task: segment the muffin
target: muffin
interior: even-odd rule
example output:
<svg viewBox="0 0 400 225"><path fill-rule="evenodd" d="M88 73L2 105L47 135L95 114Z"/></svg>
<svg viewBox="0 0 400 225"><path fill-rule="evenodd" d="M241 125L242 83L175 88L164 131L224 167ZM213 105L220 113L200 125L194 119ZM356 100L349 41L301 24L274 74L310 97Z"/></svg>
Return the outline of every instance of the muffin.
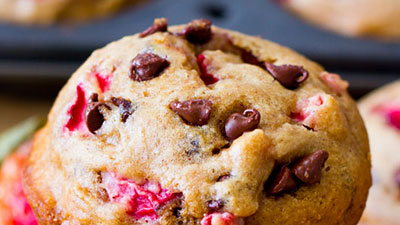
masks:
<svg viewBox="0 0 400 225"><path fill-rule="evenodd" d="M333 0L278 0L284 7L308 21L321 27L349 36L369 36L386 39L400 39L400 1L396 0L341 0L337 1Z"/></svg>
<svg viewBox="0 0 400 225"><path fill-rule="evenodd" d="M60 20L63 21L82 21L94 18L106 16L118 10L127 4L136 1L134 0L81 0L77 1L73 0L0 0L0 20L9 22L13 22L25 24L51 24Z"/></svg>
<svg viewBox="0 0 400 225"><path fill-rule="evenodd" d="M32 145L32 141L27 141L18 148L16 152L10 155L2 164L0 171L0 225L35 225L37 224L35 216L27 201L23 190L22 181L22 171L24 163L30 151Z"/></svg>
<svg viewBox="0 0 400 225"><path fill-rule="evenodd" d="M361 113L365 121L370 138L372 159L372 165L373 185L370 191L366 209L361 221L361 225L395 225L399 223L400 217L398 213L400 210L400 155L398 154L400 143L400 80L375 91L361 100L359 104Z"/></svg>
<svg viewBox="0 0 400 225"><path fill-rule="evenodd" d="M24 185L27 196L40 224L188 224L214 225L299 224L357 224L363 210L371 182L368 137L355 103L346 91L348 83L335 74L326 72L321 66L286 48L262 39L212 26L210 20L195 20L187 24L168 28L167 19L157 19L154 24L142 33L126 37L94 52L74 74L60 93L49 115L47 125L34 137L33 148L24 170Z"/></svg>

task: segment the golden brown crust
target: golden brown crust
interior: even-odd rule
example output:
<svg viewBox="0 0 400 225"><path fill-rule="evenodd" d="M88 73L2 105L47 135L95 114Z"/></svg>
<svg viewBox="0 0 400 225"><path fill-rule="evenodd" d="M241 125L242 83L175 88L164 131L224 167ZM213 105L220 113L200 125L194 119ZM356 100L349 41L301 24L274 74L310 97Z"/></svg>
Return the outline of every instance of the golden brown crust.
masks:
<svg viewBox="0 0 400 225"><path fill-rule="evenodd" d="M177 35L159 32L144 38L136 36L126 37L94 52L87 62L80 67L60 93L50 113L47 125L35 139L34 149L25 171L25 184L30 201L42 224L67 222L74 224L144 224L144 220L137 220L126 214L126 206L100 197L105 187L98 175L102 172L115 172L138 183L142 183L144 179L155 182L175 193L182 193L183 198L179 217L172 217L173 212L166 210L157 211L161 224L176 224L179 220L186 224L197 224L208 211L206 204L209 200L222 199L225 203L222 210L245 219L245 225L268 224L336 224L351 225L356 223L363 209L370 182L367 134L354 102L346 92L338 96L320 78L323 68L288 49L267 41L235 32L213 27L213 39L206 44L196 47ZM275 165L292 162L317 150L326 150L329 154L328 160L319 183L312 185L302 185L293 192L272 198L263 191L265 183ZM99 98L106 102L113 97L122 97L130 100L136 109L124 124L117 106L108 103L110 108L102 111L105 121L95 135L79 131L65 132L68 111L75 99L79 83L83 86L87 97L93 92L101 93ZM257 66L244 63L237 53L237 49L249 51L260 60L272 63L302 65L309 73L309 78L295 90L287 90L265 70ZM132 60L138 53L151 52L167 59L171 63L163 74L149 81L137 82L128 78ZM172 101L189 99L208 99L213 103L210 119L205 126L190 126L168 107ZM224 122L232 113L241 112L247 108L255 108L260 112L261 120L256 130L244 133L227 147L228 141L221 130ZM324 102L312 121L313 131L292 120L290 116L299 104L312 96L320 96ZM206 86L199 76L199 69L196 63L196 53L203 53L208 61L210 71L220 79L217 83ZM112 75L111 87L103 93L93 79L93 72ZM169 28L172 33L182 32L183 26ZM217 183L218 178L231 173L230 178ZM162 209L174 210L172 201ZM215 149L222 150L213 155Z"/></svg>

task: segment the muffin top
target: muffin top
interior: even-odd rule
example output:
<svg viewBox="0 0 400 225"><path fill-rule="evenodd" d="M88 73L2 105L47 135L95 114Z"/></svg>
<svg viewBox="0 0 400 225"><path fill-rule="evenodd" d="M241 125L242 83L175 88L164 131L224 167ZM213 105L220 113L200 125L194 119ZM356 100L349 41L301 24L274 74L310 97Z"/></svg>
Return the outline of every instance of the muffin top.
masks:
<svg viewBox="0 0 400 225"><path fill-rule="evenodd" d="M370 190L366 209L363 215L361 224L366 225L396 225L400 219L400 215L398 213L400 209L400 157L399 153L400 139L400 81L396 81L373 92L362 99L359 103L360 112L364 119L370 138L372 159L373 171L372 169L373 181L373 185Z"/></svg>
<svg viewBox="0 0 400 225"><path fill-rule="evenodd" d="M396 0L338 0L280 0L283 6L298 15L310 22L319 25L324 28L349 36L368 36L390 40L400 40L400 1Z"/></svg>
<svg viewBox="0 0 400 225"><path fill-rule="evenodd" d="M203 225L258 224L356 224L362 212L370 183L368 138L355 104L346 91L348 84L337 75L329 73L316 64L286 48L262 39L215 27L207 20L195 20L186 25L169 27L166 19L156 19L154 24L142 33L124 38L96 51L74 74L60 93L49 115L47 124L35 137L33 149L24 172L24 184L28 199L41 224L199 224Z"/></svg>
<svg viewBox="0 0 400 225"><path fill-rule="evenodd" d="M10 22L24 24L50 24L62 21L65 22L77 22L84 21L95 18L103 17L111 14L125 6L138 1L139 0L81 0L77 1L73 0L0 0L0 20L3 22Z"/></svg>

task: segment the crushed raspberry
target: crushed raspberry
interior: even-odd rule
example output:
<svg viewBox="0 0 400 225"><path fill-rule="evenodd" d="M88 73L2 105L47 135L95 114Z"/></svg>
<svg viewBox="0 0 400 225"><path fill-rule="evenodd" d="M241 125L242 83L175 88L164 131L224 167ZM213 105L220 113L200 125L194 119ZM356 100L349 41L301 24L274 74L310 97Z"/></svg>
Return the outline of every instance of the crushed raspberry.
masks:
<svg viewBox="0 0 400 225"><path fill-rule="evenodd" d="M298 102L296 106L295 112L290 113L290 118L297 122L301 122L306 126L312 129L315 125L315 119L314 115L323 104L324 103L323 96L321 95L316 95L311 97L304 100Z"/></svg>
<svg viewBox="0 0 400 225"><path fill-rule="evenodd" d="M85 128L84 117L85 119L85 111L87 103L86 100L82 82L77 87L77 93L75 101L71 107L69 109L67 113L69 116L69 118L65 126L69 131L73 131L83 129Z"/></svg>
<svg viewBox="0 0 400 225"><path fill-rule="evenodd" d="M218 212L210 214L209 214L202 219L201 221L201 225L243 225L244 223L243 219L234 217L231 213L226 212L222 213L216 213Z"/></svg>
<svg viewBox="0 0 400 225"><path fill-rule="evenodd" d="M98 72L94 72L94 76L95 76L98 83L99 87L103 93L109 90L111 82L111 76L109 75L105 75Z"/></svg>
<svg viewBox="0 0 400 225"><path fill-rule="evenodd" d="M400 130L400 100L399 102L395 102L380 104L372 108L372 112L377 113L378 113L384 116L387 123L395 128Z"/></svg>
<svg viewBox="0 0 400 225"><path fill-rule="evenodd" d="M113 202L117 202L127 206L127 213L137 219L141 219L143 218L152 221L158 218L156 211L159 207L164 205L170 200L175 198L179 194L172 193L167 189L163 189L158 183L154 183L147 181L143 184L139 185L133 181L129 179L120 177L115 173L107 172L102 174L103 178L102 182L104 184L110 199Z"/></svg>
<svg viewBox="0 0 400 225"><path fill-rule="evenodd" d="M36 225L38 224L36 220L35 216L29 204L28 203L23 190L22 183L23 182L19 182L14 185L13 193L10 193L8 201L10 202L11 208L11 212L13 219L13 224L16 225Z"/></svg>
<svg viewBox="0 0 400 225"><path fill-rule="evenodd" d="M201 74L200 75L201 79L203 80L206 85L210 85L215 83L220 80L219 79L213 75L209 73L208 72L206 60L205 56L203 54L199 54L197 58L197 62L200 69Z"/></svg>
<svg viewBox="0 0 400 225"><path fill-rule="evenodd" d="M348 82L341 79L340 75L332 73L324 72L323 71L320 75L321 79L329 86L332 91L339 95L343 94L346 90L348 88L349 84Z"/></svg>
<svg viewBox="0 0 400 225"><path fill-rule="evenodd" d="M386 116L387 122L396 128L400 130L400 107L397 109L395 109L390 111L386 113Z"/></svg>

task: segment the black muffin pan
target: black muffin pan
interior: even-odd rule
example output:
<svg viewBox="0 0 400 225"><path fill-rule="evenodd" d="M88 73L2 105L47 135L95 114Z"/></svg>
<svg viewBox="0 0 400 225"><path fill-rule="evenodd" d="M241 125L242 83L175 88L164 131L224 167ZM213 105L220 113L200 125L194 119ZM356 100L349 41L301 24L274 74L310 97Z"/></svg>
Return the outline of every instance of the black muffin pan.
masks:
<svg viewBox="0 0 400 225"><path fill-rule="evenodd" d="M28 83L34 85L53 84L57 79L61 85L71 74L90 54L93 50L121 37L142 31L150 25L155 17L167 17L170 24L182 24L197 18L210 18L216 26L237 30L252 35L258 35L296 50L325 66L328 70L341 73L342 76L350 81L354 95L358 96L371 89L393 80L400 78L400 42L385 42L376 40L344 37L307 24L300 19L291 15L270 0L155 0L129 8L111 17L82 24L60 24L47 27L34 26L0 25L0 88L8 87L12 83Z"/></svg>

